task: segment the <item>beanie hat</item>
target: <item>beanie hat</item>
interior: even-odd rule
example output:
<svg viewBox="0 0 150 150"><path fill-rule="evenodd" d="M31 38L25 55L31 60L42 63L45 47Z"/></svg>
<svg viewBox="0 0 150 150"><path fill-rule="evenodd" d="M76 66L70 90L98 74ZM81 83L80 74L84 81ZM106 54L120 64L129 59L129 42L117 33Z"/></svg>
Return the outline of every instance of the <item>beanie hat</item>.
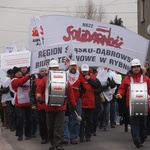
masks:
<svg viewBox="0 0 150 150"><path fill-rule="evenodd" d="M21 68L16 67L14 67L13 70L14 75L21 70L19 69Z"/></svg>
<svg viewBox="0 0 150 150"><path fill-rule="evenodd" d="M8 75L13 74L14 74L13 69L9 69L8 71L7 69L7 74L10 74Z"/></svg>

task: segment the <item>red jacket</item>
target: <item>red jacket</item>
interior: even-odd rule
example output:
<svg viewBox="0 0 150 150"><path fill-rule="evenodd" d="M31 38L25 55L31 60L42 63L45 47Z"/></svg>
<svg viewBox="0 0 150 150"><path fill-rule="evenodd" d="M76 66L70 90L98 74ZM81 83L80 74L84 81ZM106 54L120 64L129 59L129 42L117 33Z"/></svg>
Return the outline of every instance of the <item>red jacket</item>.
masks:
<svg viewBox="0 0 150 150"><path fill-rule="evenodd" d="M82 76L80 73L78 80L72 85L71 85L73 90L75 99L76 101L79 100L80 94L80 89Z"/></svg>
<svg viewBox="0 0 150 150"><path fill-rule="evenodd" d="M99 88L97 87L98 85L98 81L97 83L96 76L94 74L90 74L90 79L88 80L87 81L84 77L84 75L82 75L82 79L81 79L83 91L81 88L82 95L81 96L82 104L82 108L95 108L95 101L94 92L94 88Z"/></svg>
<svg viewBox="0 0 150 150"><path fill-rule="evenodd" d="M17 94L15 98L15 106L26 107L27 107L31 105L30 102L24 103L20 103L22 104L18 103L18 88L20 88L20 86L23 90L24 91L29 90L29 86L25 87L26 86L22 87L28 80L29 80L29 76L23 76L20 78L16 78L12 79L11 86L12 88L16 93ZM29 93L28 93L27 97L28 96L27 98L29 98Z"/></svg>
<svg viewBox="0 0 150 150"><path fill-rule="evenodd" d="M36 92L36 94L41 94L44 101L45 99L45 94L46 80L47 77L45 76L40 82L38 85ZM71 107L76 107L76 104L72 88L69 82L68 81L67 94L67 98L66 100L73 106ZM66 101L64 106L46 106L45 104L45 111L48 112L65 111L66 109Z"/></svg>
<svg viewBox="0 0 150 150"><path fill-rule="evenodd" d="M130 76L129 75L125 77L122 82L120 86L119 87L117 94L121 94L122 96L126 96L126 106L129 107L129 89L131 80L130 82ZM143 81L147 83L148 90L148 94L150 94L150 80L147 76L143 75ZM133 76L133 81L136 82L138 82L139 83L141 78L141 74L131 74L132 78Z"/></svg>
<svg viewBox="0 0 150 150"><path fill-rule="evenodd" d="M40 110L45 110L45 103L41 104L39 103L37 99L36 98L37 104L37 109ZM35 83L37 89L38 85L42 79L43 78L35 78Z"/></svg>

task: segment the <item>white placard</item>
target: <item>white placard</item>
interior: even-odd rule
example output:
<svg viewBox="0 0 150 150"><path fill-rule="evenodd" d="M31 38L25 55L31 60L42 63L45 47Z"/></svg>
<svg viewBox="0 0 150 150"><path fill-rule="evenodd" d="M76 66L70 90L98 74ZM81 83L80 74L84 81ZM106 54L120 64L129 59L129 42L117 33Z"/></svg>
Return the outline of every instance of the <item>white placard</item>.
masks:
<svg viewBox="0 0 150 150"><path fill-rule="evenodd" d="M17 67L30 66L30 58L31 52L27 51L21 51L19 52L9 53L5 53L1 54L1 69L10 69L14 67L15 66Z"/></svg>

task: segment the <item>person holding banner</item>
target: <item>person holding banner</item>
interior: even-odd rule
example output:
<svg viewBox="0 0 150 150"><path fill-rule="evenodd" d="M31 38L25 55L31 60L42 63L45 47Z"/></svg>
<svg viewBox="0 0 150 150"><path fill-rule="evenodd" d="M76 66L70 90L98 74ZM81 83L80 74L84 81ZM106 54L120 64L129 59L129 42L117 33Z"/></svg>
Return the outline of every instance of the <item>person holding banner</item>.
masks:
<svg viewBox="0 0 150 150"><path fill-rule="evenodd" d="M95 75L94 74L90 74L89 70L89 66L87 64L83 64L81 67L81 82L82 82L81 86L81 90L80 95L82 102L82 121L81 121L79 137L80 137L80 142L84 142L86 137L86 142L90 142L91 141L91 137L93 130L92 132L93 122L93 117L95 105L95 101L94 90L95 89L99 87L99 82Z"/></svg>
<svg viewBox="0 0 150 150"><path fill-rule="evenodd" d="M68 103L69 115L65 116L64 135L64 144L68 144L69 141L69 139L71 144L76 144L78 143L77 139L79 134L80 127L80 123L77 119L76 115L72 109L71 105L69 104ZM78 72L77 63L74 61L70 61L69 66L67 73L67 78L72 87L74 94L76 102L76 110L79 116L81 116L81 109L82 111L81 104L82 106L81 102L81 99L79 98L80 94L81 77L81 75L79 71Z"/></svg>
<svg viewBox="0 0 150 150"><path fill-rule="evenodd" d="M133 107L130 106L131 104L131 100L134 99L134 100L136 99L132 97L132 92L135 92L134 95L137 95L134 97L138 98L138 101L140 101L140 99L139 95L136 94L137 92L136 91L132 90L130 91L132 85L133 88L133 85L138 86L140 86L136 84L141 83L141 86L145 84L146 84L147 90L147 91L146 95L150 94L150 80L147 76L143 74L141 67L141 61L135 58L131 62L131 69L124 79L119 87L116 97L121 99L121 98L126 95L126 105L128 108L130 107L130 117L131 133L133 140L133 141L137 148L143 147L143 145L142 145L147 137L146 134L146 114L140 115L136 115L136 111L133 115L132 113L133 111ZM142 93L141 92L140 96L143 95L144 93ZM139 106L135 105L134 105L135 108ZM143 100L147 101L149 100L145 99ZM142 105L140 105L140 108L142 108ZM129 97L129 92L131 96ZM143 91L142 88L141 91ZM147 112L147 110L144 111Z"/></svg>
<svg viewBox="0 0 150 150"><path fill-rule="evenodd" d="M18 140L21 141L23 140L23 129L25 126L25 140L27 140L31 139L31 128L30 130L31 121L30 123L31 117L31 107L29 95L30 87L30 77L29 75L25 76L22 76L22 72L21 72L20 68L14 67L13 70L14 74L14 78L11 80L10 89L14 94L16 96L14 97L15 103L15 110L17 119L16 130L16 136L18 136ZM25 123L24 125L24 121L25 119Z"/></svg>
<svg viewBox="0 0 150 150"><path fill-rule="evenodd" d="M45 106L45 110L47 114L47 124L49 136L49 139L51 143L49 150L55 150L53 149L60 150L64 150L63 145L63 138L64 140L63 133L64 122L66 106L66 101L65 104L62 106L57 106L47 105ZM36 97L38 101L41 100L39 101L45 100L45 94L46 88L51 88L46 86L47 77L44 77L38 85L36 93ZM66 99L71 105L74 110L75 110L76 104L72 88L69 82L67 82L67 99ZM58 61L54 60L51 60L49 64L49 70L55 71L59 71L59 66ZM60 75L56 76L59 77Z"/></svg>

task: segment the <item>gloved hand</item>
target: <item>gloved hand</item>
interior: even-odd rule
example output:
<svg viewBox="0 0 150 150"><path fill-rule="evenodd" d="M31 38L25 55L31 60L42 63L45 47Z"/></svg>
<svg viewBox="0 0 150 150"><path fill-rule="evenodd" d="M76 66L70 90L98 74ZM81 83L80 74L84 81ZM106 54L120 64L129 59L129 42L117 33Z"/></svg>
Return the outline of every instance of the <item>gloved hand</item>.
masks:
<svg viewBox="0 0 150 150"><path fill-rule="evenodd" d="M114 81L112 77L112 79L108 78L107 80L108 84L109 87L110 85L111 89L115 87L116 85L115 81Z"/></svg>
<svg viewBox="0 0 150 150"><path fill-rule="evenodd" d="M29 78L33 80L36 78L35 74L31 74L30 76L29 74Z"/></svg>
<svg viewBox="0 0 150 150"><path fill-rule="evenodd" d="M74 111L77 111L76 107L72 107L73 112Z"/></svg>
<svg viewBox="0 0 150 150"><path fill-rule="evenodd" d="M40 99L37 101L41 104L45 103L44 100Z"/></svg>
<svg viewBox="0 0 150 150"><path fill-rule="evenodd" d="M116 94L116 98L122 99L122 95L120 94Z"/></svg>

